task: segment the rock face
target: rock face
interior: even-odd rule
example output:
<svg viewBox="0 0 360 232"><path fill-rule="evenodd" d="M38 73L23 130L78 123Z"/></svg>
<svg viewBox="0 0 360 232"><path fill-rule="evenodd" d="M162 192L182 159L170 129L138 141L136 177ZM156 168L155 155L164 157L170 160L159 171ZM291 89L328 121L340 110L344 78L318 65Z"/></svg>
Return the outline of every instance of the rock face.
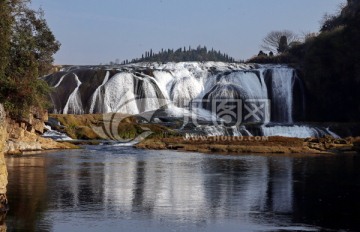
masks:
<svg viewBox="0 0 360 232"><path fill-rule="evenodd" d="M32 109L28 116L23 118L20 120L15 120L8 118L6 119L7 125L8 123L7 130L8 138L4 150L5 154L21 154L25 152L38 151L55 149L59 149L76 148L69 144L63 143L58 143L51 139L43 138L39 135L43 133L45 125L44 122L48 120L48 115L46 111L42 111L38 109Z"/></svg>
<svg viewBox="0 0 360 232"><path fill-rule="evenodd" d="M0 103L0 213L6 211L7 209L7 200L6 196L7 186L8 180L7 179L8 175L5 161L4 154L5 142L7 138L6 123L6 115L3 107Z"/></svg>

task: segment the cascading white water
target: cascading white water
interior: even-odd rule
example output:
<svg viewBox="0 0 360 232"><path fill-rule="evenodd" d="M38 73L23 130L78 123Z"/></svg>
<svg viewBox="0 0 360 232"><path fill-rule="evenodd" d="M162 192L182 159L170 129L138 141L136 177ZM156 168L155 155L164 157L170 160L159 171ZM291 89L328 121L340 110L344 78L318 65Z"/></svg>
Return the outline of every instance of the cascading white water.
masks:
<svg viewBox="0 0 360 232"><path fill-rule="evenodd" d="M153 72L154 77L156 80L158 84L158 86L163 93L163 94L166 99L170 99L171 86L174 79L174 77L171 72L168 71L164 71L158 70Z"/></svg>
<svg viewBox="0 0 360 232"><path fill-rule="evenodd" d="M328 131L325 129L317 127L303 126L293 125L295 126L269 126L271 127L262 126L261 128L264 136L273 136L294 137L301 138L316 137L321 137L325 135L330 135L336 138L340 138L335 133Z"/></svg>
<svg viewBox="0 0 360 232"><path fill-rule="evenodd" d="M120 112L118 113L136 114L140 113L137 106L135 99L136 97L134 91L135 82L132 73L123 72L117 74L113 77L103 86L104 90L104 94L103 98L104 98L103 106L101 107L104 113L110 113L115 112L113 113Z"/></svg>
<svg viewBox="0 0 360 232"><path fill-rule="evenodd" d="M155 79L159 82L159 86L162 91L166 91L167 92L163 95L168 97L175 106L182 107L188 107L190 101L197 97L204 89L204 85L202 80L207 77L207 71L200 67L194 64L190 65L186 65L186 63L181 63L173 67L173 69L164 71L155 71L154 74Z"/></svg>
<svg viewBox="0 0 360 232"><path fill-rule="evenodd" d="M207 136L221 136L226 134L226 128L219 126L204 126L201 130L205 132Z"/></svg>
<svg viewBox="0 0 360 232"><path fill-rule="evenodd" d="M84 113L83 106L81 101L81 97L79 91L79 89L82 83L81 82L76 74L73 74L75 78L77 85L77 86L74 90L70 95L66 104L63 111L63 114L69 114L67 113L76 114L82 114Z"/></svg>
<svg viewBox="0 0 360 232"><path fill-rule="evenodd" d="M69 141L74 140L68 136L68 135L52 129L51 126L47 126L47 124L45 127L46 131L42 136L42 137L47 138L51 138L58 141Z"/></svg>
<svg viewBox="0 0 360 232"><path fill-rule="evenodd" d="M331 136L334 138L338 139L341 138L340 136L333 132L328 128L325 128L326 132Z"/></svg>
<svg viewBox="0 0 360 232"><path fill-rule="evenodd" d="M219 93L220 95L216 96L217 94L213 97L226 98L234 98L233 93L228 91L227 86L233 86L241 99L267 99L268 97L267 88L264 81L263 76L258 77L255 72L245 71L236 71L229 74L221 74L214 76L208 77L205 81L204 85L205 85L203 93L199 97L203 97L209 93L214 91Z"/></svg>
<svg viewBox="0 0 360 232"><path fill-rule="evenodd" d="M138 77L137 77L142 83L139 90L142 93L137 93L138 97L140 94L141 98L137 100L138 104L138 107L140 107L139 104L141 105L140 112L154 111L165 105L166 105L166 100L162 98L164 97L158 95L157 87L158 85L155 79L149 76L147 76L142 78Z"/></svg>
<svg viewBox="0 0 360 232"><path fill-rule="evenodd" d="M53 87L53 88L57 88L62 82L67 74L64 74L59 80L57 84L54 86Z"/></svg>
<svg viewBox="0 0 360 232"><path fill-rule="evenodd" d="M101 89L108 81L110 76L110 72L108 71L107 71L104 79L101 85L96 89L91 98L91 107L90 105L89 113L91 114L95 113L95 108L96 106L100 106L104 105L102 96L101 95Z"/></svg>
<svg viewBox="0 0 360 232"><path fill-rule="evenodd" d="M148 111L156 110L166 104L166 101L159 94L156 80L151 77L146 76L146 77L137 76L132 73L128 72L121 72L112 77L112 78L103 85L103 103L97 108L102 109L102 112L107 113L111 113L115 112L134 115Z"/></svg>
<svg viewBox="0 0 360 232"><path fill-rule="evenodd" d="M174 104L179 107L188 107L190 101L197 97L201 92L202 92L203 88L202 84L192 76L185 76L181 78L176 80L172 83L170 94L170 98L173 103Z"/></svg>
<svg viewBox="0 0 360 232"><path fill-rule="evenodd" d="M293 69L280 67L281 68L276 68L272 69L272 100L271 98L272 104L272 108L273 114L275 118L272 118L272 122L273 121L284 123L293 123L292 109L293 107L293 93L294 73Z"/></svg>
<svg viewBox="0 0 360 232"><path fill-rule="evenodd" d="M110 71L108 71L101 85L91 88L96 90L92 93L87 92L91 83L91 78L87 79L83 78L84 83L81 83L77 75L71 70L60 78L54 87L64 86L73 74L77 85L75 89L68 98L62 113L73 113L77 114L88 113L109 113L118 112L126 114L137 114L158 109L165 105L164 112L171 118L182 118L188 122L200 121L204 123L218 122L220 120L202 105L188 107L189 102L228 98L233 99L240 99L244 101L254 99L262 100L271 98L272 104L272 122L284 123L288 125L293 124L293 99L294 69L283 66L260 66L241 64L231 64L212 62L201 63L197 62L184 62L163 64L154 63L146 64L132 64L119 69L115 75L110 78ZM276 135L292 137L317 137L333 133L324 129L320 129L307 126L285 126L280 124L279 126L263 126L261 130L264 135L271 136ZM210 135L252 135L245 127L234 128L230 134L227 129L213 128L207 128L204 132ZM91 95L88 102L81 102L81 93ZM264 77L264 72L272 75ZM257 130L251 130L254 134L258 134ZM265 124L270 121L267 116ZM76 70L77 74L82 70Z"/></svg>

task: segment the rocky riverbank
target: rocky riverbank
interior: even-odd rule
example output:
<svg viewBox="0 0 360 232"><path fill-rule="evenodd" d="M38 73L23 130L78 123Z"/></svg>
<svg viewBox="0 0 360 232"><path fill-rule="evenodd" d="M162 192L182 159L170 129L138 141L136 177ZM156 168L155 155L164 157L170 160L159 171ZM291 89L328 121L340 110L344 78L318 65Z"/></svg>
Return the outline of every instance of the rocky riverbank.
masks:
<svg viewBox="0 0 360 232"><path fill-rule="evenodd" d="M170 128L170 127L158 124L142 123L135 117L115 117L106 117L100 114L76 115L64 115L52 114L49 119L54 123L51 126L55 129L67 134L74 139L88 141L110 139L105 137L102 137L93 130L96 126L102 128L106 131L106 128L112 128L113 125L117 125L117 131L119 136L124 139L133 139L144 131L144 127L153 132L150 136L140 143L136 145L137 148L146 149L166 149L177 150L194 151L210 153L343 153L360 151L360 138L349 137L345 139L335 139L330 136L322 138L309 138L305 139L281 137L230 137L225 136L211 137L207 137L199 134L191 137L185 137ZM113 118L118 118L118 122Z"/></svg>
<svg viewBox="0 0 360 232"><path fill-rule="evenodd" d="M7 154L22 154L28 152L61 149L65 149L76 148L78 147L68 143L60 143L48 138L41 137L41 134L43 134L45 126L44 122L48 120L48 115L46 111L41 111L34 108L29 115L19 120L15 120L8 117L4 119L7 126L6 134L7 138L3 151Z"/></svg>
<svg viewBox="0 0 360 232"><path fill-rule="evenodd" d="M230 137L222 136L220 137L192 137L188 138L184 137L153 139L147 139L136 145L137 148L146 149L165 149L187 151L209 153L229 153L233 154L256 153L303 153L324 154L347 153L354 153L359 150L360 138L335 139L331 137L302 139L298 138L274 137Z"/></svg>

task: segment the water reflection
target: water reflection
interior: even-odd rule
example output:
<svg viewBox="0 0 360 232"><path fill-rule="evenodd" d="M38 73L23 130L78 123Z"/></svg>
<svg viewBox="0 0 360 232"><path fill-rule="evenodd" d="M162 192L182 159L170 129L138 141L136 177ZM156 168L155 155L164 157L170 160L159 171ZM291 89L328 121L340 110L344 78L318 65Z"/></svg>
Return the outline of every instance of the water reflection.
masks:
<svg viewBox="0 0 360 232"><path fill-rule="evenodd" d="M143 151L129 148L98 147L80 151L60 152L28 157L11 157L7 159L9 170L9 199L11 206L7 221L9 230L23 228L29 231L50 230L62 231L66 227L91 230L92 223L111 230L111 225L123 226L134 219L139 230L153 228L157 230L168 230L163 228L176 226L185 230L196 230L201 228L210 232L219 226L225 226L229 232L234 225L234 232L245 227L255 231L296 230L315 229L319 226L330 226L327 220L321 221L321 217L311 214L308 208L314 206L315 214L323 213L313 200L318 197L316 191L323 193L315 184L319 184L319 179L309 179L318 167L324 167L316 158L303 158L252 156L227 157L163 151ZM356 180L360 178L355 164L359 164L359 159L353 157L351 161L344 161L349 176ZM329 158L328 171L334 170L334 160ZM356 186L351 186L352 194L360 193ZM359 208L354 208L349 211L359 215ZM331 178L333 186L338 183ZM323 177L321 172L318 177L322 181ZM352 228L351 220L347 228ZM332 225L336 228L345 225ZM359 204L359 200L355 199L355 204ZM330 171L329 177L334 177Z"/></svg>

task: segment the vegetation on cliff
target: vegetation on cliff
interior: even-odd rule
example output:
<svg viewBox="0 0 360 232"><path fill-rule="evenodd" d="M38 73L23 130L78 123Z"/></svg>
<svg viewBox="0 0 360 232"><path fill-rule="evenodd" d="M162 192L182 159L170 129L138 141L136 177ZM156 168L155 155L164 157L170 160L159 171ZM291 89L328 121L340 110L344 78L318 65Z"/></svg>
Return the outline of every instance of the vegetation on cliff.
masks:
<svg viewBox="0 0 360 232"><path fill-rule="evenodd" d="M299 68L307 91L307 110L308 120L315 121L341 121L346 122L351 121L356 122L360 121L360 106L359 102L360 96L360 62L360 23L360 2L356 0L348 0L338 15L326 16L319 33L310 35L306 37L303 43L297 43L290 46L281 53L273 56L262 53L247 61L258 63L289 63L294 65Z"/></svg>
<svg viewBox="0 0 360 232"><path fill-rule="evenodd" d="M14 117L19 117L28 112L31 106L43 107L46 103L48 88L46 83L38 77L47 73L51 68L54 53L58 51L60 44L56 39L45 21L43 11L36 11L29 8L30 0L1 0L0 5L0 102L3 103L7 111Z"/></svg>
<svg viewBox="0 0 360 232"><path fill-rule="evenodd" d="M360 16L360 5L358 1L353 1L349 0L347 6L345 6L339 15L325 22L319 35L307 41L302 45L290 52L294 55L302 58L300 62L303 72L303 78L309 93L309 102L311 102L308 110L312 120L343 121L360 121L360 106L359 102L360 98L360 52Z"/></svg>

